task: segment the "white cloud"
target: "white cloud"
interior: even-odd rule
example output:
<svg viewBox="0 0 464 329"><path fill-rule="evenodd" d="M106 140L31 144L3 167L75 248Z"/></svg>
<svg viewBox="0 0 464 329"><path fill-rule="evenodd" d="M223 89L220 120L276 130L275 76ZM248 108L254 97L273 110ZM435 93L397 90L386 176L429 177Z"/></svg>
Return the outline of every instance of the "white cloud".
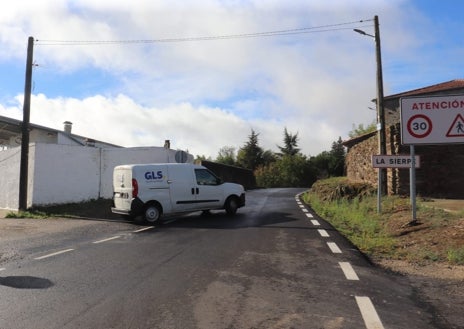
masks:
<svg viewBox="0 0 464 329"><path fill-rule="evenodd" d="M353 33L350 29L290 36L204 41L72 46L50 46L44 40L145 40L232 35L326 25L372 18L376 13L381 17L383 44L386 53L394 56L404 48L420 43L405 26L414 22L402 19L410 13L407 1L341 1L263 1L259 0L239 1L167 1L141 0L136 2L119 0L103 1L88 0L68 1L41 0L32 2L20 0L7 6L0 12L0 62L14 58L24 63L26 41L30 34L39 40L34 47L34 59L40 66L34 77L40 93L32 98L31 122L60 129L64 120L72 121L75 133L126 146L161 145L168 138L174 148L187 149L194 154L215 157L222 146L240 147L246 142L252 128L259 134L260 144L266 149L276 150L276 144L282 144L284 126L292 133L298 132L303 153L313 155L328 149L339 136L345 139L353 124L372 122L374 115L367 107L375 96L375 55L373 41ZM0 115L20 118L22 96L18 96L16 105L0 106ZM90 86L84 96L71 94L71 86ZM110 86L100 86L96 76L103 76L116 82ZM69 78L59 91L50 81L64 77ZM78 74L86 71L85 80ZM22 89L12 94L19 95Z"/></svg>

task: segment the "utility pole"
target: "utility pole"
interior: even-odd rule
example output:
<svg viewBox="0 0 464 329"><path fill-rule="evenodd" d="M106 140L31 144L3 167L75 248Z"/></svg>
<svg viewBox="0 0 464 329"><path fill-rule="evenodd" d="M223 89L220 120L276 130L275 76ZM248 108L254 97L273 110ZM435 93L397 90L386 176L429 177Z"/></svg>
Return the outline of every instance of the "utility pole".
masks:
<svg viewBox="0 0 464 329"><path fill-rule="evenodd" d="M19 210L25 211L27 209L28 189L28 171L29 149L29 137L30 115L30 105L32 86L33 51L34 39L31 35L28 39L27 53L24 96L23 113L23 119L21 127L22 134L21 143L21 159L20 166L19 189Z"/></svg>
<svg viewBox="0 0 464 329"><path fill-rule="evenodd" d="M381 47L379 25L379 20L377 15L374 16L375 34L374 33L375 40L376 52L377 74L377 100L378 122L380 126L378 131L379 135L379 150L381 156L387 154L386 145L386 138L385 115L384 103L383 80L382 66L381 53ZM387 180L387 173L386 169L378 168L379 172L381 188L381 193L385 195L388 193Z"/></svg>

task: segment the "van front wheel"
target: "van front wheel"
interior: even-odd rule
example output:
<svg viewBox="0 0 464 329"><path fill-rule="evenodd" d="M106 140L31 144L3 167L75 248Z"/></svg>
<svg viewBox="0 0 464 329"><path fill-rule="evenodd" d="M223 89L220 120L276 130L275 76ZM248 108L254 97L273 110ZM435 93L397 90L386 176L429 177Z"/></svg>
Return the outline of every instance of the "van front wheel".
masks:
<svg viewBox="0 0 464 329"><path fill-rule="evenodd" d="M155 204L149 204L145 207L144 218L146 223L151 224L157 224L160 222L161 214L160 207Z"/></svg>
<svg viewBox="0 0 464 329"><path fill-rule="evenodd" d="M237 198L232 196L233 197L229 197L226 201L225 208L227 214L230 215L235 215L237 211L238 207L238 202Z"/></svg>

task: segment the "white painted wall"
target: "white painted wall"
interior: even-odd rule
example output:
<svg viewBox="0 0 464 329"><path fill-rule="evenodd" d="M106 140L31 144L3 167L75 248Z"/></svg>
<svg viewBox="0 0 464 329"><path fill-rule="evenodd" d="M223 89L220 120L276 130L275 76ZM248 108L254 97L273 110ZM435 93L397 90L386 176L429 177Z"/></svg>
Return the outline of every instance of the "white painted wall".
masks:
<svg viewBox="0 0 464 329"><path fill-rule="evenodd" d="M16 210L19 206L19 178L21 151L19 147L9 149L0 151L0 208Z"/></svg>
<svg viewBox="0 0 464 329"><path fill-rule="evenodd" d="M28 206L35 205L55 204L84 201L98 198L100 185L100 149L78 146L37 143L30 145L29 162L33 165L32 180L31 184L32 192L28 197Z"/></svg>
<svg viewBox="0 0 464 329"><path fill-rule="evenodd" d="M28 198L27 206L47 205L87 201L92 199L105 198L111 198L113 193L112 182L112 176L114 167L121 164L128 164L137 163L141 164L150 163L176 162L176 155L177 151L158 147L116 148L103 149L99 148L71 145L40 143L31 143L29 149ZM11 209L18 209L19 187L20 147L0 151L0 204L0 208ZM193 163L193 155L188 155L187 162Z"/></svg>

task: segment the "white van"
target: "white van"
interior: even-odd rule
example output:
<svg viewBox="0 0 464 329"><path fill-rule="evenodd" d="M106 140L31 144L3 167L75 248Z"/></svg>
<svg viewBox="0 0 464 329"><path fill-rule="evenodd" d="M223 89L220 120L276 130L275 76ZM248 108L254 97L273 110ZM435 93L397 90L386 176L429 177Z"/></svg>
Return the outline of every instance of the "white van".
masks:
<svg viewBox="0 0 464 329"><path fill-rule="evenodd" d="M187 163L166 163L164 164L138 164L122 165L115 167L113 174L113 203L112 212L131 218L142 216L147 223L154 224L159 222L162 215L186 212L205 211L216 209L225 209L228 214L235 214L237 209L245 205L245 192L243 186L235 183L225 183L205 167Z"/></svg>

